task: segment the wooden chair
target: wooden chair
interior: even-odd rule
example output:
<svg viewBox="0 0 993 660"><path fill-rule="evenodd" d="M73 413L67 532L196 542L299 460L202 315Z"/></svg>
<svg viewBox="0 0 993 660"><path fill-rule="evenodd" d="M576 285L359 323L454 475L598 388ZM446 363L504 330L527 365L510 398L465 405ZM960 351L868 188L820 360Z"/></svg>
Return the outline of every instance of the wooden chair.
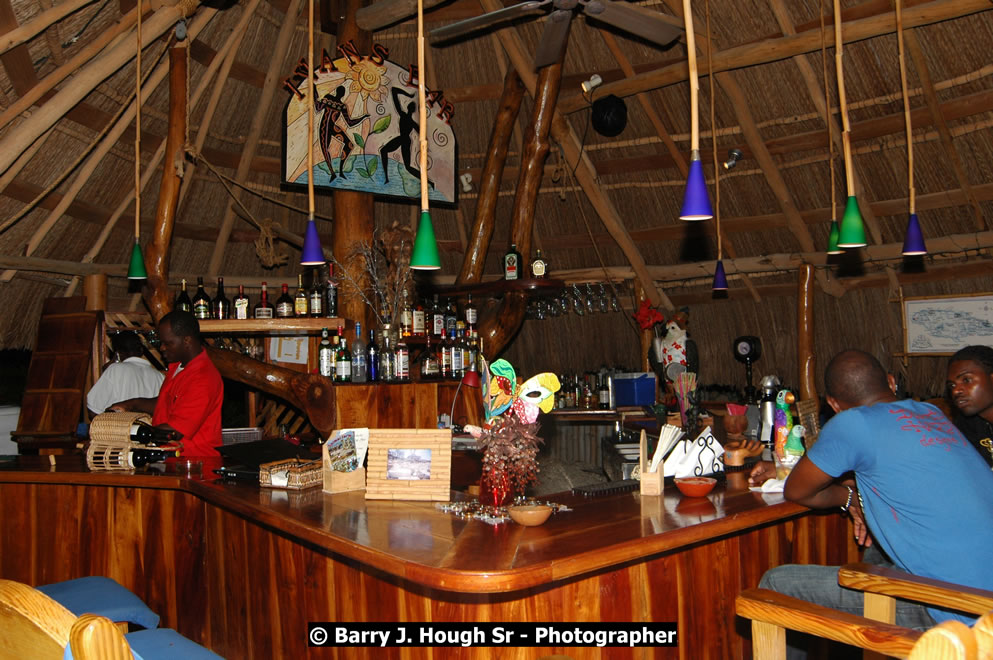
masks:
<svg viewBox="0 0 993 660"><path fill-rule="evenodd" d="M841 612L764 589L750 589L742 592L736 599L736 614L752 620L753 657L757 660L784 660L786 656L786 629L795 630L891 656L913 660L975 660L977 656L976 636L973 630L958 621L947 621L923 633L870 619Z"/></svg>

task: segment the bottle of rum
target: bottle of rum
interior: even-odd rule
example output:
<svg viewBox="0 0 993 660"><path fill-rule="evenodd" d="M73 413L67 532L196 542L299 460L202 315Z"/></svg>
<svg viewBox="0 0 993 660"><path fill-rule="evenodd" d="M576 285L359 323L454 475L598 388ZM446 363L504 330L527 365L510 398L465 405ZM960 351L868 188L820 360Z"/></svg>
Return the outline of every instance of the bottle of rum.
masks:
<svg viewBox="0 0 993 660"><path fill-rule="evenodd" d="M274 310L273 306L268 300L267 287L267 283L263 281L261 284L261 292L259 301L254 308L254 318L259 319L270 319L274 317Z"/></svg>
<svg viewBox="0 0 993 660"><path fill-rule="evenodd" d="M362 338L361 323L356 322L355 327L355 338L351 346L352 361L351 370L351 381L354 383L366 383L368 374L367 364L366 345Z"/></svg>
<svg viewBox="0 0 993 660"><path fill-rule="evenodd" d="M192 313L198 319L211 319L211 300L204 290L203 281L203 277L198 277L198 288L193 298L192 305Z"/></svg>
<svg viewBox="0 0 993 660"><path fill-rule="evenodd" d="M320 343L318 350L318 369L321 376L331 378L334 372L334 357L332 347L329 338L329 333L327 328L323 328Z"/></svg>
<svg viewBox="0 0 993 660"><path fill-rule="evenodd" d="M173 309L176 310L192 313L192 302L187 292L187 288L186 279L181 279L181 288L174 301Z"/></svg>
<svg viewBox="0 0 993 660"><path fill-rule="evenodd" d="M289 293L287 284L283 282L281 294L277 299L275 305L275 318L290 318L294 316L294 300Z"/></svg>
<svg viewBox="0 0 993 660"><path fill-rule="evenodd" d="M246 320L249 318L249 299L244 292L244 285L239 285L239 294L234 298L233 305L233 319Z"/></svg>
<svg viewBox="0 0 993 660"><path fill-rule="evenodd" d="M302 273L298 273L298 287L294 297L294 315L297 317L307 317L309 314L309 297L303 285L303 277Z"/></svg>
<svg viewBox="0 0 993 660"><path fill-rule="evenodd" d="M522 258L520 253L517 249L516 244L512 244L510 249L505 255L503 261L504 280L516 280L521 279L521 262Z"/></svg>
<svg viewBox="0 0 993 660"><path fill-rule="evenodd" d="M217 278L217 288L215 296L212 302L213 314L213 318L218 319L231 319L231 304L229 300L225 295L222 276Z"/></svg>
<svg viewBox="0 0 993 660"><path fill-rule="evenodd" d="M547 261L543 258L541 249L537 249L535 258L531 261L531 274L534 279L541 279L547 277Z"/></svg>
<svg viewBox="0 0 993 660"><path fill-rule="evenodd" d="M338 314L338 285L333 274L333 265L329 263L327 269L327 276L325 290L325 296L324 315L328 318L335 318Z"/></svg>
<svg viewBox="0 0 993 660"><path fill-rule="evenodd" d="M324 300L324 293L321 287L318 268L314 268L312 272L312 285L308 293L309 301L309 306L310 316L314 318L319 318L323 316Z"/></svg>

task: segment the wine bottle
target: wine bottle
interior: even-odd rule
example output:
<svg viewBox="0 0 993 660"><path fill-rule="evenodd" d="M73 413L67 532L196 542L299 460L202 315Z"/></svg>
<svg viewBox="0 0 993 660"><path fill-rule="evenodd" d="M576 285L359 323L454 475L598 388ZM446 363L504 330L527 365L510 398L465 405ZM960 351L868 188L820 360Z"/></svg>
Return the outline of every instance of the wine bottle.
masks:
<svg viewBox="0 0 993 660"><path fill-rule="evenodd" d="M325 300L324 313L326 318L335 318L338 314L338 286L333 274L333 265L329 263L328 267L325 291Z"/></svg>
<svg viewBox="0 0 993 660"><path fill-rule="evenodd" d="M261 290L260 299L254 308L254 318L259 319L271 319L274 315L274 309L272 305L268 300L267 287L267 283L263 281L261 284Z"/></svg>
<svg viewBox="0 0 993 660"><path fill-rule="evenodd" d="M322 329L321 339L318 350L318 370L320 375L326 377L331 378L334 372L334 359L333 352L327 327Z"/></svg>
<svg viewBox="0 0 993 660"><path fill-rule="evenodd" d="M356 322L355 327L355 338L351 345L352 363L352 372L351 379L353 383L365 383L368 378L366 347L365 343L362 338L361 323Z"/></svg>
<svg viewBox="0 0 993 660"><path fill-rule="evenodd" d="M233 302L233 319L246 320L249 318L249 298L244 292L244 285L239 285L239 291Z"/></svg>
<svg viewBox="0 0 993 660"><path fill-rule="evenodd" d="M181 288L175 299L173 308L174 310L183 311L190 313L192 313L192 302L187 292L187 284L185 279L181 279Z"/></svg>
<svg viewBox="0 0 993 660"><path fill-rule="evenodd" d="M517 280L521 278L520 267L522 258L520 252L518 252L516 244L512 244L510 250L504 255L503 264L504 280Z"/></svg>
<svg viewBox="0 0 993 660"><path fill-rule="evenodd" d="M316 267L312 272L312 285L309 291L309 304L310 316L313 318L318 318L323 316L324 300L324 293L321 287L318 269Z"/></svg>
<svg viewBox="0 0 993 660"><path fill-rule="evenodd" d="M339 342L339 348L336 356L335 371L335 381L345 383L351 382L352 360L351 353L348 348L346 337L340 335ZM339 328L339 333L343 332L343 328Z"/></svg>
<svg viewBox="0 0 993 660"><path fill-rule="evenodd" d="M161 462L169 458L180 456L179 450L152 449L130 448L128 455L129 466L133 468L138 468L143 467L151 463Z"/></svg>
<svg viewBox="0 0 993 660"><path fill-rule="evenodd" d="M309 308L308 295L303 285L303 277L302 273L298 273L298 287L294 297L294 313L296 317L307 317L309 313Z"/></svg>
<svg viewBox="0 0 993 660"><path fill-rule="evenodd" d="M374 331L370 328L369 333L369 341L367 347L366 361L368 373L368 382L376 382L380 379L379 362L379 350L376 344Z"/></svg>
<svg viewBox="0 0 993 660"><path fill-rule="evenodd" d="M231 318L231 304L228 298L224 294L223 277L217 277L217 290L214 298L212 302L213 318L218 319L227 319Z"/></svg>
<svg viewBox="0 0 993 660"><path fill-rule="evenodd" d="M197 278L198 286L197 291L193 298L192 305L192 313L198 319L211 319L211 300L204 289L202 276Z"/></svg>
<svg viewBox="0 0 993 660"><path fill-rule="evenodd" d="M275 318L290 318L294 316L294 301L288 291L288 286L286 283L282 283L282 289L281 294L277 299L275 305Z"/></svg>
<svg viewBox="0 0 993 660"><path fill-rule="evenodd" d="M150 425L146 423L137 422L132 424L130 431L130 439L134 442L147 445L152 445L156 446L178 441L182 438L182 434L175 430L166 429Z"/></svg>
<svg viewBox="0 0 993 660"><path fill-rule="evenodd" d="M540 248L536 250L536 255L531 264L531 274L533 278L538 279L545 278L547 273L547 261L543 258L541 249Z"/></svg>

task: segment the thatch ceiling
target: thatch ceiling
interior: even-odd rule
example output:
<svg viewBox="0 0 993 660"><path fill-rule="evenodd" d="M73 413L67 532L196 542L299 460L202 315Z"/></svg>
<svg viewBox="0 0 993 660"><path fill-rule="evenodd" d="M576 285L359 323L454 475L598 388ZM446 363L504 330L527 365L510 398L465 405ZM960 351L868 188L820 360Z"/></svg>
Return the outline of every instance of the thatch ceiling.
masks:
<svg viewBox="0 0 993 660"><path fill-rule="evenodd" d="M917 207L932 254L910 274L898 258L908 211L907 155L893 0L843 0L845 77L858 196L866 219L870 247L835 263L824 256L832 198L821 45L826 40L827 89L835 143L836 199L845 196L830 2L789 0L697 0L693 5L700 58L701 143L707 180L713 185L713 137L720 162L733 147L745 154L735 169L720 176L720 208L724 255L734 298L753 305L793 292L792 268L804 261L816 264L820 289L835 297L846 290L942 279L951 283L986 273L993 212L993 25L990 0L907 0L904 5L908 84L913 127ZM0 347L30 346L41 299L79 291L70 263L88 262L113 271L111 295L120 303L126 294L122 275L133 235L134 85L134 0L74 1L77 8L43 30L0 44L0 102L4 113L0 136L0 223L0 260L25 269L6 272L0 284L12 313L0 321ZM574 19L558 108L583 146L600 194L609 200L662 298L680 304L711 302L709 282L717 252L713 223L689 224L678 221L689 148L690 117L685 44L665 50ZM306 3L295 0L243 0L222 11L200 6L191 16L189 139L218 172L235 178L256 194L240 195L255 219L268 218L300 235L306 216L263 197L305 209L306 195L279 188L280 118L288 93L279 86L306 52ZM455 103L460 173L479 178L505 72L535 51L544 22L542 18L428 51L426 82ZM606 272L626 290L635 275L630 261L573 175L578 160L556 143L548 159L537 205L535 243L550 259L554 275L570 281L604 281ZM232 200L214 174L204 164L188 170L172 252L171 273L280 280L294 277L297 248L285 246L291 264L266 272L254 252L255 226L235 216L229 239L219 232ZM159 83L143 90L141 155L147 180L140 216L143 240L152 227L168 110L165 51L178 8L165 1L146 11L142 72ZM448 281L459 270L475 208L476 192L461 194L458 208L433 211ZM588 127L590 111L579 84L596 72L605 83L596 94L616 93L627 102L628 127L616 138L604 138ZM518 136L511 145L486 272L495 275L506 244L522 142ZM0 0L0 33L38 23L53 4L48 0ZM416 24L409 19L373 33L397 63L415 62ZM481 13L491 0L456 0L428 10L427 29ZM377 223L415 219L415 208L384 201L375 208ZM710 11L717 117L711 125L706 30ZM679 0L650 0L641 6L678 17L683 9ZM318 44L333 53L335 26L326 22ZM709 305L707 314L727 314L730 335L741 312ZM317 213L328 219L334 214L330 196L318 196ZM132 54L109 66L115 46L131 43ZM522 134L532 108L527 96L517 123ZM322 15L333 16L336 4L323 0ZM826 13L827 32L820 36L821 11ZM536 341L527 328L518 344ZM627 360L627 350L603 360ZM219 244L217 269L208 267ZM561 361L552 368L579 368Z"/></svg>

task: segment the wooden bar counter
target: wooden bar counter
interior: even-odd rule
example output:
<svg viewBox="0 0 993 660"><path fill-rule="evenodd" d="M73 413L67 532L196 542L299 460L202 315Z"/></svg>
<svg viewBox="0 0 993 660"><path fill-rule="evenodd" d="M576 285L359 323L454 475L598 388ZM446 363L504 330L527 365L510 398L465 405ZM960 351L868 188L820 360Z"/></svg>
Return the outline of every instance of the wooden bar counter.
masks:
<svg viewBox="0 0 993 660"><path fill-rule="evenodd" d="M111 576L143 597L167 625L229 658L328 657L355 658L539 658L558 653L574 658L750 658L747 625L734 619L734 597L741 589L755 586L765 569L783 563L844 563L858 558L846 520L836 513L817 514L773 496L720 486L706 498L688 499L669 488L661 498L629 493L586 499L568 494L549 497L574 509L556 514L541 527L524 528L511 522L496 527L441 512L430 502L365 501L362 491L329 496L317 489L293 492L163 474L91 473L65 456L52 466L45 457L25 457L0 469L0 576L36 585L94 574ZM679 648L444 648L307 648L307 621L678 622Z"/></svg>

